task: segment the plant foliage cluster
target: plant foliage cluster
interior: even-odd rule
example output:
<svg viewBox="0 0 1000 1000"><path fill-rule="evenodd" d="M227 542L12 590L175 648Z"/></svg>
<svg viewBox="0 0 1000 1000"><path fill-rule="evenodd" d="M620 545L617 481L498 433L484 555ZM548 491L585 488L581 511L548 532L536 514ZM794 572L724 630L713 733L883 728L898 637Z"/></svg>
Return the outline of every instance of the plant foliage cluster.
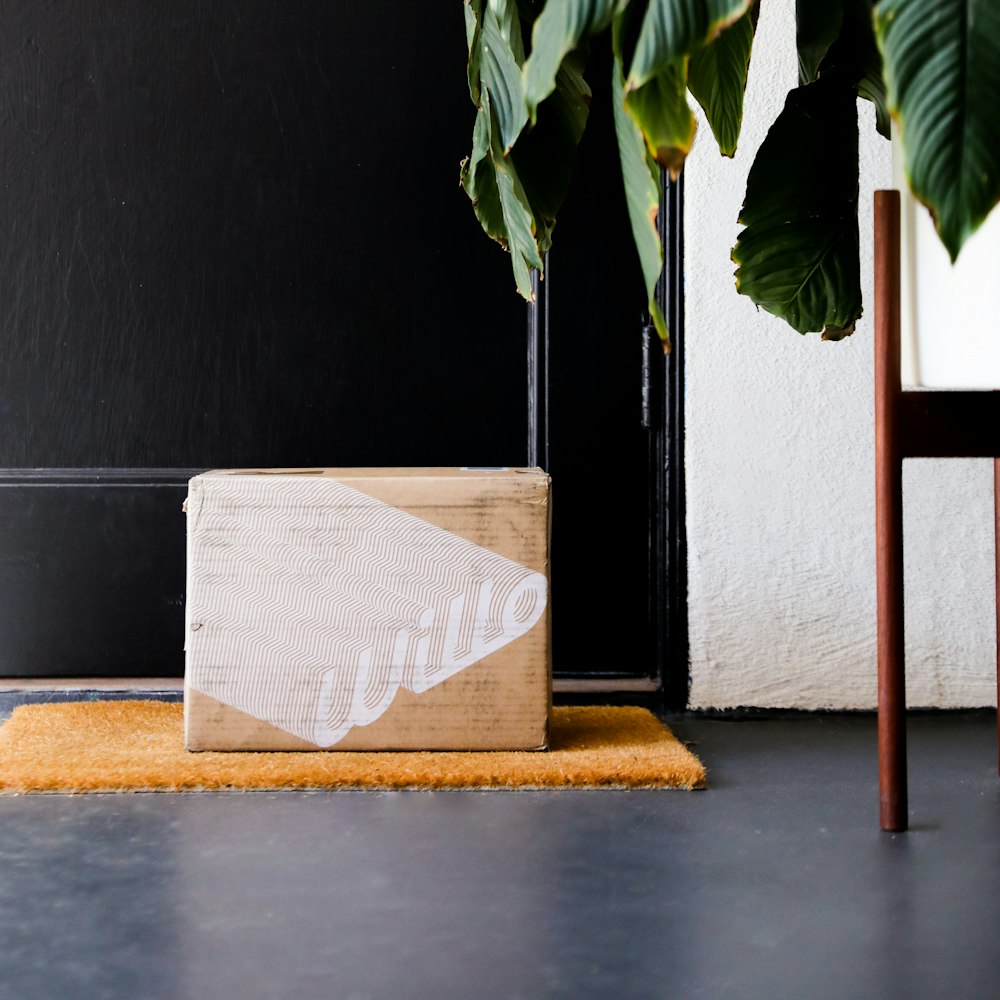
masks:
<svg viewBox="0 0 1000 1000"><path fill-rule="evenodd" d="M737 290L800 332L817 331L834 341L851 333L861 312L858 221L858 96L874 103L877 130L887 138L893 117L911 190L931 210L939 236L953 259L1000 198L1000 119L992 105L1000 86L1000 2L992 0L797 0L795 25L800 84L789 93L750 169L734 257ZM760 0L465 0L469 91L477 110L471 154L462 163L461 179L483 229L509 252L519 293L531 299L531 270L541 270L587 120L591 91L586 72L591 39L609 32L614 56L612 78L592 83L611 87L626 203L654 323L667 346L668 334L652 293L663 264L656 224L661 168L677 177L694 140L696 126L687 95L700 104L722 155L733 156L738 142Z"/></svg>

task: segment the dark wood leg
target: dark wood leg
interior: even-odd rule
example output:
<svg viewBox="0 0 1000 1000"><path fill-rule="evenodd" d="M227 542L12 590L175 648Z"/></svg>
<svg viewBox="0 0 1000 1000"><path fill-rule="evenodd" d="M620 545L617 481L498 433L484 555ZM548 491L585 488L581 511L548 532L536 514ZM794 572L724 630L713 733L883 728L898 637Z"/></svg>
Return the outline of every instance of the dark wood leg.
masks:
<svg viewBox="0 0 1000 1000"><path fill-rule="evenodd" d="M994 465L995 543L995 555L996 575L995 580L997 627L997 674L998 696L998 772L1000 772L1000 458L994 458Z"/></svg>
<svg viewBox="0 0 1000 1000"><path fill-rule="evenodd" d="M904 650L902 461L897 404L900 391L899 279L900 271L899 230L900 208L898 191L877 191L875 197L875 400L878 707L878 729L881 829L889 831L905 831L908 819L905 714L905 665Z"/></svg>

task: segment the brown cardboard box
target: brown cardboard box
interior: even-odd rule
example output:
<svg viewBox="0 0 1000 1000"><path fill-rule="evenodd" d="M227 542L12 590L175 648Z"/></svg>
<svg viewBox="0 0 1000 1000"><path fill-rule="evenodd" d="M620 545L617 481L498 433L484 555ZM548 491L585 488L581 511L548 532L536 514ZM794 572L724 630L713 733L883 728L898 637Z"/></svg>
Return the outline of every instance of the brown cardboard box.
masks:
<svg viewBox="0 0 1000 1000"><path fill-rule="evenodd" d="M539 469L411 469L230 470L207 473L190 480L188 502L185 717L186 747L191 750L545 749L551 697L548 589L549 477Z"/></svg>

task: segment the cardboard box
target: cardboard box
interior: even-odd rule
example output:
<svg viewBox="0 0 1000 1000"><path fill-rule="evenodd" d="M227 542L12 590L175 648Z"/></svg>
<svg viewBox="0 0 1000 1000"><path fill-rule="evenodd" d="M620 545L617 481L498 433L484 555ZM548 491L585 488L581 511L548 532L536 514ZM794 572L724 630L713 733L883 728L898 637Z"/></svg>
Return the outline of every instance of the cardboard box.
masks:
<svg viewBox="0 0 1000 1000"><path fill-rule="evenodd" d="M188 502L185 715L186 747L191 750L545 749L551 698L551 674L548 601L549 477L538 469L427 469L226 470L207 473L190 480Z"/></svg>

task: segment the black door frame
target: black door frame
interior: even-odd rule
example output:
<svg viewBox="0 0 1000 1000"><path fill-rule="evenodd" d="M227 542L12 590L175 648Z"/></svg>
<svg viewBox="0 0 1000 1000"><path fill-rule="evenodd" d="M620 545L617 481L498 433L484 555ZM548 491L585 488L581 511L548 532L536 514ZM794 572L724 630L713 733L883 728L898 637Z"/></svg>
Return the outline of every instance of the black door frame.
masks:
<svg viewBox="0 0 1000 1000"><path fill-rule="evenodd" d="M649 485L648 564L650 582L648 616L650 670L636 674L634 688L648 691L651 683L667 708L679 710L686 707L689 685L689 661L687 607L687 565L684 493L684 423L683 178L672 181L661 171L661 196L658 225L665 264L655 295L671 333L671 352L665 356L647 317L636 324L641 336L641 364L637 365L636 394L641 403L641 418L649 433ZM546 255L546 281L533 274L534 300L527 309L527 464L549 468L549 341L550 319L545 283L552 280ZM606 689L620 691L629 686L616 679L604 678ZM598 675L589 675L588 690L600 688L603 679Z"/></svg>

